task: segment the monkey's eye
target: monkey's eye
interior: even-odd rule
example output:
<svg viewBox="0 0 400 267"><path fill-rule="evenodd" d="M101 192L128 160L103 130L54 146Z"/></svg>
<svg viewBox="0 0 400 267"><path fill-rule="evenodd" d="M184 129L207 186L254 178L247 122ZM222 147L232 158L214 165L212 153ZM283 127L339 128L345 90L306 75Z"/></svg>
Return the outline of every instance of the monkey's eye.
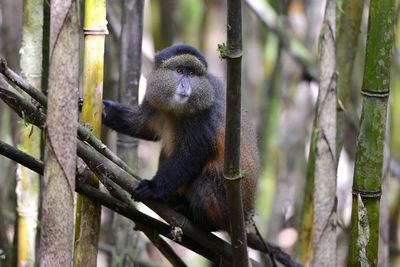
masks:
<svg viewBox="0 0 400 267"><path fill-rule="evenodd" d="M195 75L194 71L189 71L189 76L193 77Z"/></svg>
<svg viewBox="0 0 400 267"><path fill-rule="evenodd" d="M177 73L179 74L183 74L183 68L181 67L177 67L176 70Z"/></svg>

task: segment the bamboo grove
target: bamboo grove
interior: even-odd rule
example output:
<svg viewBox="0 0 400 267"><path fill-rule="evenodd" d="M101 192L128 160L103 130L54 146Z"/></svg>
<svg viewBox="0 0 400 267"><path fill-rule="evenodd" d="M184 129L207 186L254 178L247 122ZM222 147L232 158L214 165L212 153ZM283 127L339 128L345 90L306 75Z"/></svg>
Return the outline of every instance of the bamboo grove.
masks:
<svg viewBox="0 0 400 267"><path fill-rule="evenodd" d="M400 111L400 59L398 51L400 47L400 2L393 0L302 1L256 0L199 1L195 0L50 0L4 0L0 6L0 174L0 266L210 266L387 266L400 266ZM226 99L223 173L230 229L223 238L194 224L165 201L153 199L137 202L132 199L135 187L145 178L153 176L158 164L159 145L101 128L102 99L115 99L127 106L139 105L142 101L147 79L154 67L154 53L176 43L189 43L204 52L211 70L226 81ZM241 168L241 130L244 112L256 124L261 164L255 215L249 223L244 220L242 189L246 174Z"/></svg>

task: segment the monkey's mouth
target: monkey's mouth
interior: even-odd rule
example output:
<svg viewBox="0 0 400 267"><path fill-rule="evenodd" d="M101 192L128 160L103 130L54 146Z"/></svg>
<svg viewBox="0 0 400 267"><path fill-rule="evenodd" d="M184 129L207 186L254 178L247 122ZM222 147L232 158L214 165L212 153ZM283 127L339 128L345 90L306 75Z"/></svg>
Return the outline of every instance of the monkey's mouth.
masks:
<svg viewBox="0 0 400 267"><path fill-rule="evenodd" d="M188 94L184 94L178 93L180 94L175 94L174 96L174 100L178 103L182 104L186 102L187 102L187 99L188 101L190 95Z"/></svg>

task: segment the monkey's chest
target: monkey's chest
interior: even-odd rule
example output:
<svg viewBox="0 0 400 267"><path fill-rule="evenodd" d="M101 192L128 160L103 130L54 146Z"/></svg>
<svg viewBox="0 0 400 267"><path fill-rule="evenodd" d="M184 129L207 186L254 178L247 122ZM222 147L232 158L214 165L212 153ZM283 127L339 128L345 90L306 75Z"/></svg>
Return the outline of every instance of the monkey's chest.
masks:
<svg viewBox="0 0 400 267"><path fill-rule="evenodd" d="M163 129L161 137L161 143L162 147L161 152L160 159L165 159L171 156L172 153L174 152L176 144L176 136L172 128L165 126L167 127L163 127Z"/></svg>

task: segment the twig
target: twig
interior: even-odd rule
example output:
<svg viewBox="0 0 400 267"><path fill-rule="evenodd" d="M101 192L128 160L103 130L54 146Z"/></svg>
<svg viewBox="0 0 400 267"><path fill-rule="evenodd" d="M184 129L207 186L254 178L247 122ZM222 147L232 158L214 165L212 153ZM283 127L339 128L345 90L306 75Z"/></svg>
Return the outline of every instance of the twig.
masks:
<svg viewBox="0 0 400 267"><path fill-rule="evenodd" d="M137 180L142 180L139 176L135 174L129 166L123 161L113 152L104 144L98 139L85 127L79 124L78 129L78 135L81 140L88 143L89 144L99 152L117 165Z"/></svg>
<svg viewBox="0 0 400 267"><path fill-rule="evenodd" d="M32 156L17 149L16 149L12 146L0 140L0 154L5 156L14 161L19 163L24 166L41 175L43 175L43 162L40 161L36 159Z"/></svg>
<svg viewBox="0 0 400 267"><path fill-rule="evenodd" d="M45 123L45 115L37 109L34 105L27 101L20 95L12 91L12 87L7 83L6 83L2 77L0 77L0 98L10 107L22 118L28 121L32 124L37 126L40 128L44 127Z"/></svg>
<svg viewBox="0 0 400 267"><path fill-rule="evenodd" d="M23 79L7 66L7 64L5 60L0 58L0 73L1 73L14 84L21 88L23 90L40 104L44 107L46 106L47 100L44 94L43 93L32 86L25 81Z"/></svg>
<svg viewBox="0 0 400 267"><path fill-rule="evenodd" d="M270 259L272 263L273 267L277 267L277 264L275 260L274 256L269 248L267 244L263 238L254 220L254 218L252 218L252 221L253 227L255 231L256 237L257 235L264 248Z"/></svg>

